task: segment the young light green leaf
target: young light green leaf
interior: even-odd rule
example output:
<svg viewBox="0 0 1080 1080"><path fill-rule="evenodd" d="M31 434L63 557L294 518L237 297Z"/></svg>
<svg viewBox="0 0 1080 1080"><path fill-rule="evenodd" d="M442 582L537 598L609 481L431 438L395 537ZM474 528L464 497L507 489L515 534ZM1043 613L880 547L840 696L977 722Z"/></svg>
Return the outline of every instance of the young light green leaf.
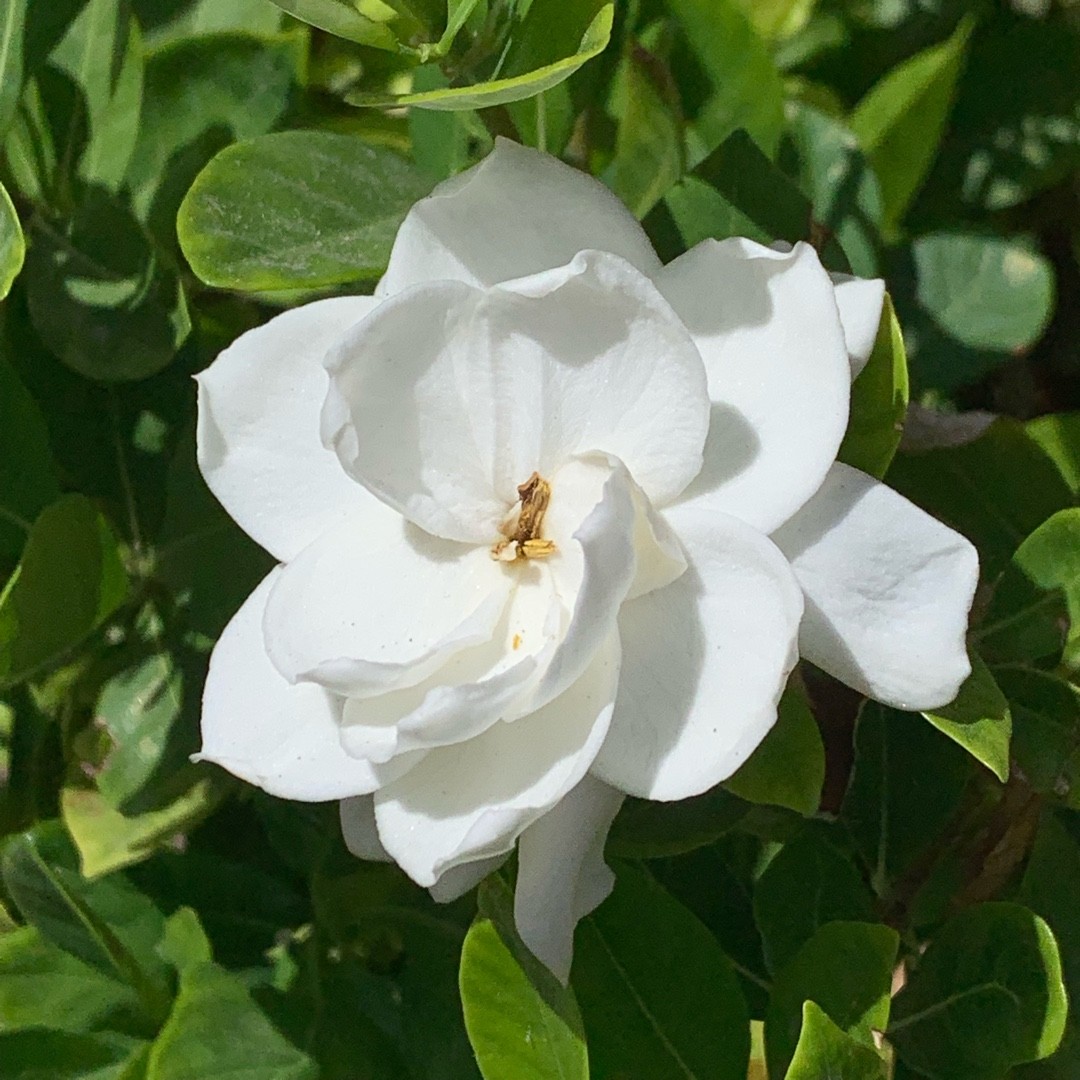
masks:
<svg viewBox="0 0 1080 1080"><path fill-rule="evenodd" d="M20 556L35 519L59 494L48 438L48 429L36 403L4 356L0 354L0 563L14 567Z"/></svg>
<svg viewBox="0 0 1080 1080"><path fill-rule="evenodd" d="M887 73L862 99L851 116L851 125L881 182L886 229L895 231L923 181L939 144L949 112L974 22L964 19L949 39L918 54Z"/></svg>
<svg viewBox="0 0 1080 1080"><path fill-rule="evenodd" d="M565 988L529 953L515 932L510 891L499 879L490 879L480 887L480 913L467 934L462 951L459 986L467 1031L484 1080L500 1080L510 1076L524 1080L546 1080L553 1078L588 1080L588 1058L580 1014L572 990Z"/></svg>
<svg viewBox="0 0 1080 1080"><path fill-rule="evenodd" d="M7 296L14 281L22 268L25 255L25 241L21 225L14 206L5 187L0 182L0 301Z"/></svg>
<svg viewBox="0 0 1080 1080"><path fill-rule="evenodd" d="M934 233L917 238L913 247L917 279L917 294L920 305L949 337L969 348L1009 352L1027 348L1041 336L1053 313L1055 294L1054 270L1047 259L1022 240L967 233Z"/></svg>
<svg viewBox="0 0 1080 1080"><path fill-rule="evenodd" d="M242 1076L247 1080L315 1080L319 1073L315 1062L283 1037L259 1008L238 979L213 963L193 964L181 972L179 991L168 1019L154 1043L148 1061L145 1080L214 1080Z"/></svg>
<svg viewBox="0 0 1080 1080"><path fill-rule="evenodd" d="M275 4L294 17L335 35L360 44L392 52L402 51L402 44L388 25L362 14L350 0L272 0Z"/></svg>
<svg viewBox="0 0 1080 1080"><path fill-rule="evenodd" d="M807 817L818 811L825 774L825 752L820 733L804 689L792 682L784 692L779 705L776 724L742 767L725 782L725 788L749 802L783 806Z"/></svg>
<svg viewBox="0 0 1080 1080"><path fill-rule="evenodd" d="M881 479L885 476L899 445L909 399L909 382L906 355L902 333L891 298L886 294L879 330L870 359L853 383L849 424L838 455L839 460Z"/></svg>
<svg viewBox="0 0 1080 1080"><path fill-rule="evenodd" d="M567 55L548 58L542 36L532 28L553 18L551 0L534 0L518 33L519 39L528 42L528 46L508 50L504 74L473 86L452 87L388 97L379 95L355 94L347 98L353 105L383 107L412 106L441 110L476 109L511 103L543 93L567 79L584 64L606 48L610 40L614 15L614 3L607 3L596 12L582 34L575 50ZM589 5L576 4L583 8Z"/></svg>
<svg viewBox="0 0 1080 1080"><path fill-rule="evenodd" d="M767 47L736 0L666 0L667 6L683 28L688 42L711 80L712 90L694 119L691 140L691 164L695 166L736 130L743 128L769 157L775 154L784 125L782 83Z"/></svg>
<svg viewBox="0 0 1080 1080"><path fill-rule="evenodd" d="M956 699L950 704L934 711L924 711L923 715L936 727L966 749L1003 782L1008 779L1012 718L1008 702L985 663L977 654L971 654L972 673L962 686Z"/></svg>
<svg viewBox="0 0 1080 1080"><path fill-rule="evenodd" d="M111 528L86 497L74 494L63 497L40 514L29 534L21 562L0 597L0 686L9 685L56 661L100 625L125 599L128 582Z"/></svg>
<svg viewBox="0 0 1080 1080"><path fill-rule="evenodd" d="M844 1080L886 1080L887 1073L885 1063L877 1051L854 1038L834 1023L827 1013L812 1001L808 1000L803 1004L801 1032L784 1080L822 1080L833 1077Z"/></svg>
<svg viewBox="0 0 1080 1080"><path fill-rule="evenodd" d="M1064 1031L1067 1003L1058 948L1049 926L1032 911L1013 903L987 903L958 914L935 936L895 1000L887 1035L906 1064L933 1080L978 1080L1006 1074L1013 1066L1047 1057L1059 1045Z"/></svg>
<svg viewBox="0 0 1080 1080"><path fill-rule="evenodd" d="M620 866L614 893L579 928L572 979L584 1017L589 1046L591 1074L596 1080L632 1076L637 1080L745 1080L749 1056L749 1021L745 1001L730 963L709 931L640 867Z"/></svg>
<svg viewBox="0 0 1080 1080"><path fill-rule="evenodd" d="M375 278L385 269L396 230L410 206L429 191L432 183L396 153L352 137L327 132L297 131L269 135L231 146L216 156L199 175L180 207L177 226L181 246L195 273L209 284L225 288L252 290L318 288Z"/></svg>
<svg viewBox="0 0 1080 1080"><path fill-rule="evenodd" d="M765 959L771 972L776 973L783 969L823 925L836 921L871 922L874 917L873 896L853 863L818 829L809 827L780 848L758 879L753 897L754 918L762 937Z"/></svg>
<svg viewBox="0 0 1080 1080"><path fill-rule="evenodd" d="M776 977L765 1021L765 1039L770 1075L782 1076L792 1059L799 1041L804 1001L814 1001L838 1027L864 1046L873 1047L873 1033L884 1029L888 1021L892 978L899 941L897 932L880 924L856 922L832 922L821 927Z"/></svg>
<svg viewBox="0 0 1080 1080"><path fill-rule="evenodd" d="M38 333L53 353L79 374L98 381L111 382L141 379L160 371L171 361L191 330L191 321L178 272L167 263L127 208L101 188L92 188L67 225L59 228L40 222L27 258L26 274L30 314Z"/></svg>

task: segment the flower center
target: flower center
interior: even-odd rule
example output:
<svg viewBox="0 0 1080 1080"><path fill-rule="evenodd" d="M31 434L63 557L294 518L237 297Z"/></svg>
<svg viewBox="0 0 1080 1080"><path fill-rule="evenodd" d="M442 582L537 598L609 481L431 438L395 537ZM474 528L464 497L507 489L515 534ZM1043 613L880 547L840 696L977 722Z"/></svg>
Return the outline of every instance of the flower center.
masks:
<svg viewBox="0 0 1080 1080"><path fill-rule="evenodd" d="M504 562L513 562L524 559L546 558L554 553L556 549L553 540L541 538L542 523L551 498L551 485L534 471L526 482L518 486L519 501L512 512L498 528L503 537L491 547L491 557Z"/></svg>

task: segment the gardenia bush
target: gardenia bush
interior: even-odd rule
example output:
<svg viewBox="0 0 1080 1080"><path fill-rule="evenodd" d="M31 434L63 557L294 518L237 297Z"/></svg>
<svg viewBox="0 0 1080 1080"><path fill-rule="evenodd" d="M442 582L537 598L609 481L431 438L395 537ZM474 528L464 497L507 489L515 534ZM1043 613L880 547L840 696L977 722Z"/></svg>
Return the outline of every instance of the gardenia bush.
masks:
<svg viewBox="0 0 1080 1080"><path fill-rule="evenodd" d="M0 1080L1031 1080L1080 1076L1079 996L1080 746L1080 387L1076 348L1080 25L1072 5L850 0L58 0L8 0L0 20Z"/></svg>

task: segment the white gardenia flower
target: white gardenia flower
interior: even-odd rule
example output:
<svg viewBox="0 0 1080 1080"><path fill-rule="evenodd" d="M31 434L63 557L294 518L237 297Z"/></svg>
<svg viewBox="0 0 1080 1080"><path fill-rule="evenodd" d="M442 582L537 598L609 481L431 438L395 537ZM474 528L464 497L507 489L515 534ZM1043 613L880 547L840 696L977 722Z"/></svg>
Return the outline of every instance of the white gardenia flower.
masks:
<svg viewBox="0 0 1080 1080"><path fill-rule="evenodd" d="M663 267L635 219L601 183L537 152L500 140L490 157L416 204L401 227L377 295L322 300L288 312L237 339L199 378L199 462L209 485L235 520L280 561L226 628L213 654L203 704L203 756L281 798L341 801L345 841L358 856L391 859L441 900L466 892L519 844L516 919L525 942L563 980L569 971L573 926L610 892L603 842L624 794L666 801L697 795L732 775L771 729L785 681L800 654L866 695L907 710L947 704L970 671L963 638L978 571L973 546L881 483L834 460L847 424L850 380L869 355L882 308L883 283L829 277L808 245L781 252L745 240L707 241Z"/></svg>

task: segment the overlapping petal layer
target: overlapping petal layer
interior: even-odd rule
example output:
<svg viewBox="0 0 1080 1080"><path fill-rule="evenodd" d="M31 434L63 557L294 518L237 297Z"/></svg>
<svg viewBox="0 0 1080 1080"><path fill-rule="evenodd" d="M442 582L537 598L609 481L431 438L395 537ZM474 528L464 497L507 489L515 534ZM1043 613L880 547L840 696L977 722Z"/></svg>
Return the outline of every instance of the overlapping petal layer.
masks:
<svg viewBox="0 0 1080 1080"><path fill-rule="evenodd" d="M329 384L322 362L329 347L378 305L371 297L345 297L318 301L287 312L240 336L199 378L198 461L208 485L232 517L257 542L282 561L293 557L330 527L375 500L344 472L334 454L323 446L319 435L320 414Z"/></svg>
<svg viewBox="0 0 1080 1080"><path fill-rule="evenodd" d="M971 543L880 482L850 467L836 463L811 501L773 537L790 562L807 599L799 643L801 654L848 685L880 701L908 711L938 707L952 701L970 670L965 644L967 618L978 579L978 556Z"/></svg>

